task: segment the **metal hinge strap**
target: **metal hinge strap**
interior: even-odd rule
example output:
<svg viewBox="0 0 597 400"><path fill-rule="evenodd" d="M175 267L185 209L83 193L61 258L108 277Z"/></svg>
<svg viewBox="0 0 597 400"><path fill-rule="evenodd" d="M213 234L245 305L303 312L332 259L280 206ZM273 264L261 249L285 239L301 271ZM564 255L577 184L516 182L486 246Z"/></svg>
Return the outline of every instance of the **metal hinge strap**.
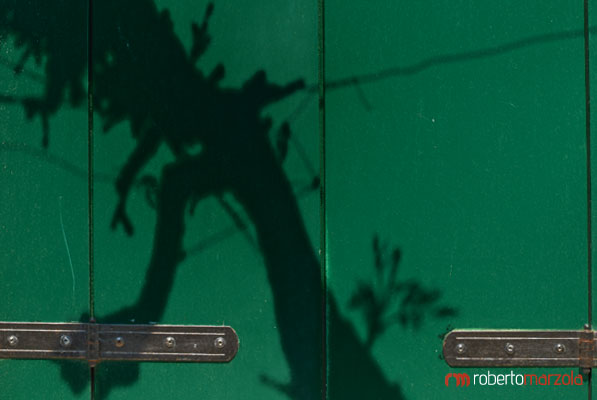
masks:
<svg viewBox="0 0 597 400"><path fill-rule="evenodd" d="M597 332L590 330L535 331L531 330L453 330L444 338L443 349L444 359L451 367L571 367L592 368L597 366L596 342L597 338Z"/></svg>
<svg viewBox="0 0 597 400"><path fill-rule="evenodd" d="M87 359L89 364L93 366L100 362L99 339L99 329L97 323L87 323Z"/></svg>
<svg viewBox="0 0 597 400"><path fill-rule="evenodd" d="M582 368L592 368L594 365L596 357L595 356L595 336L594 332L588 331L581 331L579 341L579 366Z"/></svg>
<svg viewBox="0 0 597 400"><path fill-rule="evenodd" d="M225 326L143 325L122 325L87 323L42 323L0 322L0 359L72 359L85 360L94 365L104 360L119 361L193 362L227 362L232 360L238 351L239 343L238 336L232 328Z"/></svg>

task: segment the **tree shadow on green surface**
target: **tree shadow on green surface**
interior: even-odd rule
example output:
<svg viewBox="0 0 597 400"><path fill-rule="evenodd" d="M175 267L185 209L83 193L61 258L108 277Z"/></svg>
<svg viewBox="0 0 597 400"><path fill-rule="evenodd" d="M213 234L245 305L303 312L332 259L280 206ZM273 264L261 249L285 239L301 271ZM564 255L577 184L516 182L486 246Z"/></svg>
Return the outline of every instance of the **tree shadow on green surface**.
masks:
<svg viewBox="0 0 597 400"><path fill-rule="evenodd" d="M31 57L38 66L44 66L44 75L35 77L44 80L44 94L40 97L30 97L20 100L29 119L38 117L42 120L43 132L42 144L46 148L49 144L49 118L59 110L67 99L71 106L82 106L86 99L85 81L87 66L87 55L86 50L87 6L85 2L72 0L55 1L33 0L1 0L0 5L0 46L6 46L8 37L13 39L15 48L22 50L20 59L12 67L16 76L30 74L25 69L25 65Z"/></svg>
<svg viewBox="0 0 597 400"><path fill-rule="evenodd" d="M185 213L207 197L215 197L225 205L224 194L231 194L244 209L256 231L275 302L275 314L283 350L291 372L291 382L281 384L264 375L263 382L278 389L294 399L315 399L321 397L323 372L323 292L319 260L312 247L297 205L296 197L282 166L291 132L289 124L283 124L274 141L270 137L272 120L261 115L265 106L306 88L302 80L280 85L268 81L265 71L258 71L238 88L225 88L220 85L226 71L221 64L207 74L195 66L209 46L208 22L214 7L209 5L202 22L191 26L194 39L191 49L185 49L176 35L168 11L159 12L152 0L103 0L95 3L92 54L94 112L100 116L106 132L121 121L128 121L137 145L117 178L116 187L120 200L115 209L112 225L134 235L134 224L125 212L127 197L141 170L163 144L170 147L176 161L164 166L160 178L145 177L145 182L154 185L157 218L151 260L141 294L135 303L112 315L96 317L99 322L124 322L133 319L138 323L157 321L163 316L177 267L185 257L183 245ZM328 393L332 399L404 399L398 385L387 379L371 353L371 345L394 321L403 326L420 324L422 313L436 303L438 294L413 281L396 283L395 279L399 258L393 251L389 263L375 263L377 278L382 284L362 284L353 298L352 306L365 311L368 339L361 340L352 323L341 312L333 293L327 296L328 340L330 347ZM0 3L0 35L14 38L15 46L24 50L15 68L16 76L27 73L24 67L30 56L45 67L45 91L41 97L20 99L28 118L41 118L43 127L42 146L49 146L49 119L67 101L75 107L84 104L87 62L86 41L87 4L76 0L12 0ZM537 43L577 37L576 31L521 42L520 46L506 45L487 51L433 59L414 68L391 69L382 74L387 77L413 74L435 65L491 56ZM106 398L113 387L132 385L140 379L138 363L122 363L100 368L98 398ZM76 393L83 391L81 363L61 362L62 375ZM330 89L370 82L381 75L376 73L374 78L357 77L330 83ZM404 296L394 318L386 300L389 292ZM450 316L453 309L435 310L437 317ZM376 260L384 254L378 241L374 248ZM198 153L189 150L198 143L202 147ZM317 190L319 180L315 177L311 190Z"/></svg>
<svg viewBox="0 0 597 400"><path fill-rule="evenodd" d="M350 300L349 308L361 311L366 324L367 331L365 343L371 348L376 341L392 326L397 325L404 329L411 327L417 330L421 328L425 318L454 318L457 314L457 310L452 307L440 304L441 292L437 288L425 288L420 281L413 279L401 280L399 276L402 256L402 250L398 247L389 248L388 244L380 240L379 236L375 234L372 241L372 249L374 257L374 278L370 281L360 281Z"/></svg>
<svg viewBox="0 0 597 400"><path fill-rule="evenodd" d="M146 177L144 181L155 184L155 206L157 215L152 252L145 282L137 302L111 315L95 317L98 322L125 322L148 323L162 319L174 280L176 268L186 256L183 246L185 214L206 198L214 197L225 205L224 195L230 195L242 206L257 234L257 244L262 254L274 299L274 311L282 348L290 370L290 382L263 380L296 400L320 398L323 392L324 316L323 289L319 262L306 231L293 189L282 167L291 133L290 124L282 124L274 141L270 137L272 119L262 115L264 107L305 88L302 79L282 85L269 82L265 71L259 70L238 88L225 88L220 85L226 71L221 63L207 74L197 68L197 63L209 46L208 21L215 7L208 5L203 21L192 25L193 42L190 50L185 49L176 35L168 11L159 11L152 0L132 0L125 2L106 0L94 4L91 56L93 111L100 116L105 132L123 120L128 122L137 144L115 182L119 198L111 224L114 229L121 227L131 236L135 227L126 210L127 198L142 169L163 144L175 155L175 161L165 165L159 178ZM15 37L15 46L23 48L23 55L14 73L20 74L30 56L46 67L45 93L40 97L21 100L28 118L41 117L44 126L43 147L49 146L49 117L57 112L67 99L74 106L82 104L86 49L84 42L73 42L73 38L85 38L86 9L76 0L10 2L0 12L2 34ZM331 294L329 318L343 325L342 338L351 342L350 354L358 354L360 366L368 367L367 381L362 380L354 396L363 397L376 393L386 393L383 398L402 398L398 387L387 380L348 322L340 316ZM139 379L139 364L132 363L98 365L97 398L106 398L113 387L131 385ZM61 362L62 376L76 393L82 392L81 374L72 372L82 364ZM317 190L319 181L315 177L311 190ZM66 20L62 20L61 10L65 11ZM192 151L198 144L201 151Z"/></svg>

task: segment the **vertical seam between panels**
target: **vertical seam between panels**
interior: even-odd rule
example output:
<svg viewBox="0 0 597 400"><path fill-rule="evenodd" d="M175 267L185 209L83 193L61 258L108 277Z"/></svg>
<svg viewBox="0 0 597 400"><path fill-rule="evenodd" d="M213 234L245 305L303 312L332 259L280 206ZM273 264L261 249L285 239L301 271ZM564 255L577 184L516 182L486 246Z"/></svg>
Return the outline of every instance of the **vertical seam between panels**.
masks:
<svg viewBox="0 0 597 400"><path fill-rule="evenodd" d="M328 373L328 347L327 288L327 254L326 237L327 233L326 214L326 190L325 151L325 0L318 0L318 65L319 127L320 153L320 252L322 292L322 358L322 399L327 399Z"/></svg>

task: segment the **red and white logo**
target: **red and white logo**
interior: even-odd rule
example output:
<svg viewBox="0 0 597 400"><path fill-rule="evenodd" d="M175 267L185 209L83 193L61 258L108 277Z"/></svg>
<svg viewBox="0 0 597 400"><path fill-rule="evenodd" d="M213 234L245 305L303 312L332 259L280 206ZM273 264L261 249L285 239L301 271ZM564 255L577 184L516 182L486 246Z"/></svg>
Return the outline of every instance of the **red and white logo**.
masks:
<svg viewBox="0 0 597 400"><path fill-rule="evenodd" d="M448 373L445 378L445 385L449 387L449 381L452 376L456 379L456 386L469 386L470 384L470 378L468 374L466 373Z"/></svg>
<svg viewBox="0 0 597 400"><path fill-rule="evenodd" d="M583 378L582 374L574 374L574 370L567 374L527 374L521 373L515 374L513 370L508 374L495 374L488 370L487 373L473 374L472 381L470 376L466 373L448 373L445 377L445 384L448 388L450 382L450 378L455 378L456 382L456 386L468 386L472 385L489 386L494 386L515 385L520 386L524 385L535 386L574 386L583 386Z"/></svg>

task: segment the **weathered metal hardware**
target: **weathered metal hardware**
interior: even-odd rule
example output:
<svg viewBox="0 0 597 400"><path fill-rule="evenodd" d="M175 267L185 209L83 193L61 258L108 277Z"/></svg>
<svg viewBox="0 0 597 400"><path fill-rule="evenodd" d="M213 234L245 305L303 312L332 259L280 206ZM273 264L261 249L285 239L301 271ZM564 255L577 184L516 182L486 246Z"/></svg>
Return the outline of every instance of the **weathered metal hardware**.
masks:
<svg viewBox="0 0 597 400"><path fill-rule="evenodd" d="M452 367L573 367L590 368L597 367L597 357L596 348L597 332L592 330L563 330L559 331L509 330L453 330L444 338L443 349L444 360Z"/></svg>
<svg viewBox="0 0 597 400"><path fill-rule="evenodd" d="M238 337L232 328L224 326L142 325L121 325L86 323L42 323L0 322L0 359L12 358L17 359L64 359L85 360L94 365L102 361L196 362L230 362L238 352L239 342Z"/></svg>

